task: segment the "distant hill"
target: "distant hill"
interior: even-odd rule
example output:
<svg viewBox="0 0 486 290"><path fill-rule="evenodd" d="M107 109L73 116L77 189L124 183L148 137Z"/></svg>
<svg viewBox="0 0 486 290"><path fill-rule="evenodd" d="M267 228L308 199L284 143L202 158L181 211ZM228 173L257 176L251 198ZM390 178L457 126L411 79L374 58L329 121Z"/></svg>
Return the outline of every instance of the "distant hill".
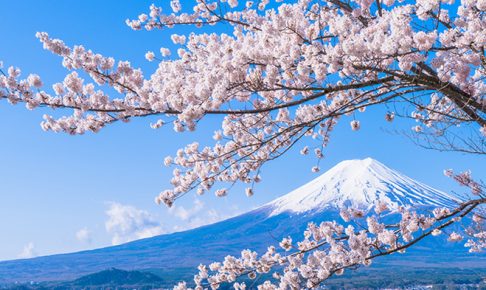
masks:
<svg viewBox="0 0 486 290"><path fill-rule="evenodd" d="M14 284L6 285L6 289L24 290L35 289L39 290L44 289L127 289L139 289L137 290L160 288L164 286L164 280L158 276L150 272L134 271L129 271L113 268L77 278L73 281L59 282L48 282L19 284L17 285Z"/></svg>
<svg viewBox="0 0 486 290"><path fill-rule="evenodd" d="M150 269L168 285L182 279L191 280L198 264L222 260L227 254L238 255L242 249L250 248L262 253L270 243L276 245L281 238L289 235L301 240L303 231L309 222L320 222L326 220L340 220L339 207L350 206L368 211L379 200L385 201L391 209L403 205L426 209L437 206L454 206L452 197L389 168L375 160L369 158L362 160L351 160L342 162L307 184L257 209L230 219L188 231L153 237L116 246L74 253L41 257L31 259L0 262L0 283L56 281L61 281L85 279L107 281L108 277L118 277L119 271L111 268L122 269L126 271L143 271ZM405 254L392 256L377 260L369 270L379 267L381 272L392 271L403 273L411 268L433 269L470 269L475 273L479 269L486 269L486 256L482 254L469 255L461 244L446 243L445 236L423 240ZM99 271L101 276L88 275ZM105 273L105 269L112 269Z"/></svg>
<svg viewBox="0 0 486 290"><path fill-rule="evenodd" d="M160 284L164 281L161 278L151 273L146 272L134 271L127 271L114 268L84 276L64 285L74 286L78 287L95 286L102 286L106 287L113 286L124 286L152 284Z"/></svg>

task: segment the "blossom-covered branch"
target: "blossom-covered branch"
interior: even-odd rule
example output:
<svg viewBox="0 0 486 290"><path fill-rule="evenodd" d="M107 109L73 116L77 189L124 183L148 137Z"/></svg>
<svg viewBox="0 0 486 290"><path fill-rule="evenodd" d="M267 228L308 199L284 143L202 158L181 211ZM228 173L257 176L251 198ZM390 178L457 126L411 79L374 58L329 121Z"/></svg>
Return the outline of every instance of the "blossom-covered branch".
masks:
<svg viewBox="0 0 486 290"><path fill-rule="evenodd" d="M378 1L305 0L293 1L228 1L196 0L193 6L183 7L178 0L170 1L172 12L164 13L162 8L152 5L148 13L126 23L135 30L170 29L179 25L191 25L211 30L211 25L226 25L228 33L192 33L188 35L173 34L170 39L178 48L174 57L166 47L160 48L161 60L152 52L146 52L147 61L160 61L157 69L149 78L127 61L118 61L95 53L81 46L71 47L43 32L37 34L44 47L62 58L63 66L70 71L62 82L53 84L52 90L46 89L40 77L33 74L24 79L20 78L20 70L13 67L0 71L0 98L15 104L24 103L29 110L41 106L71 110L73 114L57 118L45 114L42 129L81 135L87 131L99 132L105 125L138 117L159 116L158 120L150 125L155 129L171 122L175 131L196 130L199 121L209 115L222 115L221 128L215 128L215 146L200 148L198 143L190 144L165 160L166 165L175 167L171 187L160 194L155 200L170 205L179 197L192 190L202 193L213 190L219 197L227 194L226 185L238 182L248 183L247 194L253 193L253 183L260 181L259 170L269 161L279 157L308 136L317 159L322 158L331 133L343 116L352 116L351 129L360 130L359 113L371 106L386 106L391 109L384 117L388 122L403 114L399 110L406 109L406 116L418 121L412 132L441 140L437 144L453 143L448 149L485 154L484 140L486 133L486 62L484 29L486 25L484 1L463 1L456 5L454 0ZM116 95L108 96L106 86L116 89ZM303 145L302 154L310 153L309 147ZM91 77L92 82L84 81L83 76Z"/></svg>
<svg viewBox="0 0 486 290"><path fill-rule="evenodd" d="M356 209L341 209L341 217L347 224L341 224L335 221L326 221L319 224L310 223L304 233L304 239L295 244L289 236L280 242L279 247L271 246L260 256L255 252L247 249L242 251L240 257L226 256L223 262L213 262L209 266L199 265L199 272L194 278L194 283L181 282L173 289L217 289L222 285L230 284L236 289L246 289L247 285L241 280L254 279L263 274L268 280L251 283L254 288L256 283L259 289L308 289L317 288L321 283L335 275L342 275L346 269L355 269L362 266L369 266L375 258L405 251L427 237L447 234L447 241L457 243L465 241L464 246L469 248L469 252L481 252L486 246L486 218L484 211L486 202L485 187L473 180L469 172L464 172L456 175L448 169L445 174L453 178L462 185L470 188L474 198L459 203L453 208L435 208L430 215L402 207L395 209L388 208L385 203L378 202L374 207L375 215L366 216L366 212Z"/></svg>

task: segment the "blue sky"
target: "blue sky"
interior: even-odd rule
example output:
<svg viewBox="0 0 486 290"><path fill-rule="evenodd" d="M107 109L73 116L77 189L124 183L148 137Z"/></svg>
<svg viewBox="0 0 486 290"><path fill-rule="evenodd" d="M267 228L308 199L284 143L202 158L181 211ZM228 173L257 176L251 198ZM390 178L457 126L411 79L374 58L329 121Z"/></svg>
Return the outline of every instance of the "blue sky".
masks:
<svg viewBox="0 0 486 290"><path fill-rule="evenodd" d="M176 149L192 141L211 142L212 130L217 129L218 117L206 119L195 133L175 134L170 127L157 130L150 129L148 119L110 126L99 133L76 136L43 132L39 125L42 115L49 110L28 111L22 106L13 106L0 101L0 260L97 248L156 233L170 232L213 221L251 209L289 191L316 177L310 170L316 161L311 158L303 158L296 152L301 146L284 157L268 164L262 172L263 182L257 187L255 196L247 199L241 187L235 187L228 197L218 199L209 194L198 198L191 194L178 201L176 208L170 211L163 206L157 206L153 201L158 192L168 187L171 170L162 166L164 157L174 153ZM32 72L38 73L47 84L63 80L65 71L60 64L60 59L43 49L35 37L36 31L45 31L54 37L63 39L68 45L81 44L97 52L131 62L136 66L142 67L148 76L157 66L144 60L144 55L148 50L158 51L160 47L171 47L170 31L134 32L124 24L125 18L135 18L139 13L147 11L151 2L138 0L116 1L72 1L50 0L46 1L0 1L1 35L0 58L6 66L13 65L20 67L24 76ZM484 158L456 153L442 153L419 148L402 135L393 132L397 130L408 130L412 124L399 120L391 124L383 122L384 109L371 109L357 116L363 126L359 132L350 131L348 120L339 125L325 154L327 158L321 163L322 172L345 159L372 157L411 177L447 192L458 188L441 173L446 167L457 170L472 169L473 175L485 179Z"/></svg>

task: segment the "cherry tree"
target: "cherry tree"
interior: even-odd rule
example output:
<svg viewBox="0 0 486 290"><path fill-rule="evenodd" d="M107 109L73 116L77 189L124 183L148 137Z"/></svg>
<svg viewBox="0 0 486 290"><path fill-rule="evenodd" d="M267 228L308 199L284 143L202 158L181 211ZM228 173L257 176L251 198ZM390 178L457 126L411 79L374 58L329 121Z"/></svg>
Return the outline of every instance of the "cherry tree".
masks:
<svg viewBox="0 0 486 290"><path fill-rule="evenodd" d="M171 34L171 41L178 47L174 52L163 46L157 54L149 50L145 56L148 61L158 61L158 68L149 77L126 61L116 61L79 45L71 47L43 32L36 34L44 47L62 58L62 65L69 71L64 80L47 89L39 76L32 73L23 80L17 67L0 70L0 98L14 104L23 104L29 109L44 107L64 110L67 114L59 119L46 114L41 125L44 130L72 134L82 134L88 131L97 132L112 123L148 116L157 116L159 120L149 125L155 129L171 124L176 132L197 130L198 122L211 115L221 115L221 127L214 130L214 146L202 147L196 142L187 145L165 159L165 165L173 167L172 187L162 191L155 201L171 206L177 198L193 190L200 194L211 192L223 197L229 193L228 187L235 183L247 184L246 195L253 195L255 183L260 181L260 169L268 162L283 155L299 145L301 154L314 154L320 160L338 121L349 119L351 130L360 130L359 114L372 106L387 107L384 121L392 122L396 118L416 120L409 136L420 145L441 150L452 150L484 155L486 130L486 0L307 0L281 1L196 0L186 7L177 0L171 0L168 13L153 4L147 13L125 22L134 30L170 29L180 26L194 26L191 34ZM450 173L460 183L470 187L474 197L458 205L457 209L430 216L424 216L403 209L401 217L411 218L417 227L403 231L402 221L395 225L381 225L378 217L367 222L369 229L362 233L335 223L310 226L298 251L283 259L292 268L279 278L285 287L298 287L292 283L306 279L307 287L313 287L331 275L359 264L366 264L376 256L402 250L418 241L408 234L421 230L420 237L425 237L473 212L485 202L482 186L465 173L457 175ZM258 260L252 252L244 252L245 257L209 267L217 273L212 277L202 266L198 282L205 279L215 287L225 281L231 282L244 273L266 272L282 259L273 247ZM320 250L307 255L310 249L318 249L323 241L329 245L329 252L340 253L321 274L316 266L324 260ZM484 247L485 233L478 226L469 244L474 250ZM226 26L225 33L210 31L221 26ZM475 220L480 224L484 219L477 213ZM283 240L284 250L293 243ZM270 283L261 288L278 287ZM463 238L457 233L451 240ZM320 167L314 166L311 171L318 172Z"/></svg>

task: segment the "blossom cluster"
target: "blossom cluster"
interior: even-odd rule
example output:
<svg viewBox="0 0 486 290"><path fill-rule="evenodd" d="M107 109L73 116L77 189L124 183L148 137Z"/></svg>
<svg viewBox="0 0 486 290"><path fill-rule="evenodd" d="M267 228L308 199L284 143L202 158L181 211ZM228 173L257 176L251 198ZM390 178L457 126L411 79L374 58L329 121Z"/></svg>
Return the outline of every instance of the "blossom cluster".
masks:
<svg viewBox="0 0 486 290"><path fill-rule="evenodd" d="M319 224L309 223L302 240L295 244L290 236L281 240L279 248L271 246L260 256L255 252L247 249L242 251L240 257L228 256L221 262L213 262L209 266L199 265L199 272L194 278L195 289L216 289L229 283L236 289L246 289L246 285L240 278L247 277L253 280L258 276L271 274L272 278L265 281L259 280L258 289L307 289L316 288L324 281L334 275L341 275L347 268L371 265L373 259L397 252L404 253L408 247L427 236L439 236L445 232L447 241L452 242L461 242L467 234L472 237L464 244L473 252L481 251L485 246L486 230L474 231L470 229L462 233L458 231L448 231L448 227L460 221L469 211L485 203L483 198L459 204L456 209L438 208L431 214L423 214L408 208L401 207L394 211L381 204L375 206L376 215L371 215L364 211L353 209L345 209L340 212L346 224L326 221ZM473 227L484 227L486 220L478 215L473 215ZM187 282L181 282L173 289L192 289ZM455 228L460 230L461 226Z"/></svg>
<svg viewBox="0 0 486 290"><path fill-rule="evenodd" d="M470 171L465 171L461 173L457 174L454 174L453 170L449 169L444 171L444 174L449 177L453 178L459 185L469 187L471 191L472 194L475 195L484 196L484 191L483 193L484 186L483 186L478 182L473 179Z"/></svg>
<svg viewBox="0 0 486 290"><path fill-rule="evenodd" d="M193 189L201 193L212 191L219 196L226 196L227 190L214 184L248 183L247 195L253 194L253 185L260 180L259 169L269 161L279 157L304 138L311 138L316 159L324 158L323 149L328 143L330 134L344 116L352 116L351 129L358 130L363 126L358 115L371 105L407 103L412 109L410 116L419 123L412 129L420 135L430 131L440 136L445 128L470 125L484 138L486 134L485 108L486 104L485 61L484 57L486 20L483 1L463 1L456 5L454 0L379 1L380 7L373 1L323 1L303 0L269 5L271 1L199 0L191 7L173 0L167 13L160 7L152 5L148 14L142 14L136 19L125 21L134 30L170 29L179 25L228 25L227 33L193 33L186 35L172 34L171 39L176 48L171 58L171 51L163 46L160 50L160 58L152 51L145 53L146 60L159 62L157 70L149 78L127 61L116 61L80 46L69 47L61 40L52 38L45 32L36 34L45 47L62 58L62 63L69 71L64 80L47 89L39 76L34 74L21 78L19 69L12 67L0 73L0 99L6 99L13 104L24 103L28 109L44 106L72 110L72 115L57 118L45 115L42 129L81 135L87 131L97 132L110 123L145 116L159 116L160 120L150 125L155 129L171 123L176 132L197 130L197 123L207 115L222 115L221 127L214 132L215 145L202 148L196 142L178 150L176 155L166 159L166 164L174 167L172 187L163 191L155 200L170 205L180 196ZM388 112L384 118L391 122L398 113ZM109 96L106 86L116 89L117 96ZM89 83L83 79L85 75L93 80ZM314 166L311 171L318 172L320 167ZM305 154L313 151L306 146Z"/></svg>

